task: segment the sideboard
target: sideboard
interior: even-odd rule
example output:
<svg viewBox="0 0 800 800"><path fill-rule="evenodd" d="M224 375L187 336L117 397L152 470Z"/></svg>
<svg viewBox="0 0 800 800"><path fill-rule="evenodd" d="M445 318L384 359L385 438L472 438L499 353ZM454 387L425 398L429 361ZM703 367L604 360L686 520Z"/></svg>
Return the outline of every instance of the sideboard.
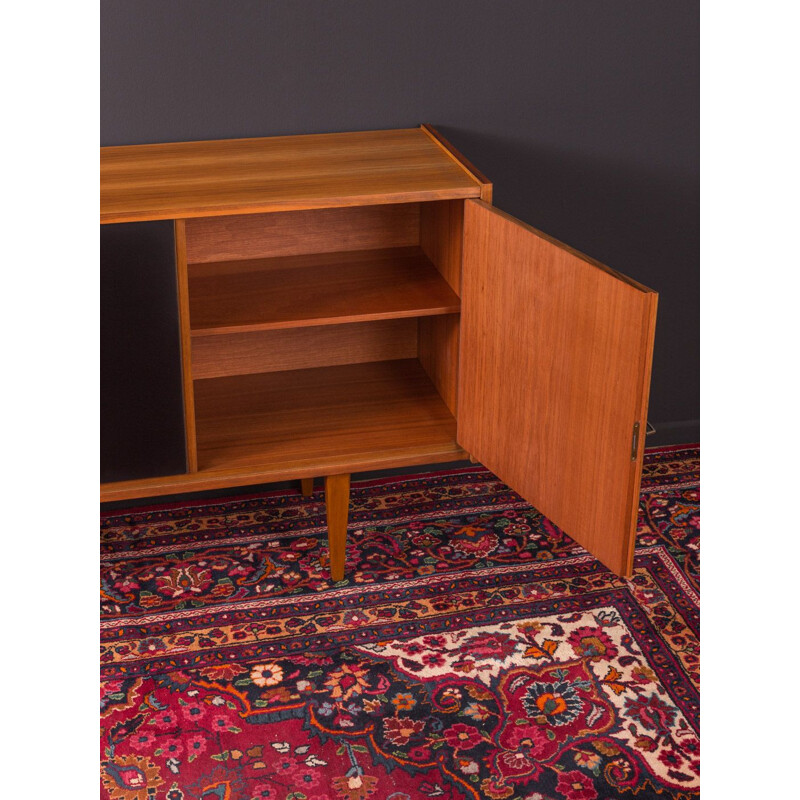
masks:
<svg viewBox="0 0 800 800"><path fill-rule="evenodd" d="M163 435L180 436L186 463L171 473L101 483L101 502L300 479L307 493L315 477L324 476L332 579L343 578L351 472L474 459L480 462L619 575L631 575L658 294L491 206L493 185L429 125L411 129L109 147L101 148L101 225L105 231L123 230L122 260L153 221L166 221L169 261L175 276L182 413ZM104 250L102 271L115 254Z"/></svg>

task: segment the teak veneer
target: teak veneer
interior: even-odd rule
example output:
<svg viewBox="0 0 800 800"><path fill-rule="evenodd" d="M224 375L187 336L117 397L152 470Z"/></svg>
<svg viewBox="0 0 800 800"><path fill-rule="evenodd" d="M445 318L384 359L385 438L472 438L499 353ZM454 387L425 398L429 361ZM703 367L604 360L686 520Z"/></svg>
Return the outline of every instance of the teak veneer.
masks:
<svg viewBox="0 0 800 800"><path fill-rule="evenodd" d="M458 451L455 420L417 358L278 372L260 373L195 381L198 463L200 470L253 469L267 462L290 478L302 461L319 463L317 474L328 474L331 468L365 460L376 452L388 455L426 448L451 455Z"/></svg>
<svg viewBox="0 0 800 800"><path fill-rule="evenodd" d="M101 148L101 223L203 217L284 210L414 202L480 196L481 183L422 128L381 131L109 147Z"/></svg>
<svg viewBox="0 0 800 800"><path fill-rule="evenodd" d="M325 477L332 579L344 575L349 483L353 471L445 462L468 457L479 460L618 574L631 574L657 300L651 290L491 207L492 185L429 125L414 129L101 148L101 224L173 220L184 417L186 471L101 484L102 502L299 478L304 494L311 494L315 476Z"/></svg>
<svg viewBox="0 0 800 800"><path fill-rule="evenodd" d="M245 260L196 265L192 266L189 293L193 336L322 325L338 323L457 313L460 309L460 300L420 248L415 247ZM298 296L303 298L302 306L298 306Z"/></svg>

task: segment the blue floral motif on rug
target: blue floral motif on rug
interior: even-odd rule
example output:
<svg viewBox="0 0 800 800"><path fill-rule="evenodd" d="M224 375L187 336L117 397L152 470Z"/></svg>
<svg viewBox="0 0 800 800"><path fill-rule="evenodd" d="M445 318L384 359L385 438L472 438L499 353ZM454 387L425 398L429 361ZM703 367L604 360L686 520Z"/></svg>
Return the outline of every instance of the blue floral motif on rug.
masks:
<svg viewBox="0 0 800 800"><path fill-rule="evenodd" d="M102 514L101 623L101 795L128 800L324 800L404 800L414 798L508 798L512 800L683 799L699 797L699 448L677 445L646 452L633 578L617 578L483 467L353 483L345 581L328 580L324 499L319 487L310 499L288 491L115 511Z"/></svg>

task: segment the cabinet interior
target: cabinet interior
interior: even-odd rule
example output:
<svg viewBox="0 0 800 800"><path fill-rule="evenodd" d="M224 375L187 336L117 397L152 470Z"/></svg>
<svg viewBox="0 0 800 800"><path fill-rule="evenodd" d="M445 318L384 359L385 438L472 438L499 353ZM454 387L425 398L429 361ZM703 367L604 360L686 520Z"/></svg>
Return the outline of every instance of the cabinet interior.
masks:
<svg viewBox="0 0 800 800"><path fill-rule="evenodd" d="M344 207L190 219L185 220L183 249L187 280L190 363L183 392L191 392L193 402L186 404L187 421L188 451L195 450L197 471L265 469L295 474L319 468L319 474L339 463L367 464L377 458L399 465L460 458L464 455L456 443L457 390L463 200Z"/></svg>

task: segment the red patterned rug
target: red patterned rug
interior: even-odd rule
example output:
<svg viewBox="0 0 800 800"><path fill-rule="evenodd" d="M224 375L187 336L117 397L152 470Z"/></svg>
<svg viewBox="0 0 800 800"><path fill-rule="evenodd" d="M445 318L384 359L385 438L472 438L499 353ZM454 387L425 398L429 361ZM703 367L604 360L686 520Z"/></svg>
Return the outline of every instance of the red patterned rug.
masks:
<svg viewBox="0 0 800 800"><path fill-rule="evenodd" d="M384 800L484 798L522 800L594 800L598 798L694 798L699 796L699 558L699 447L681 446L649 450L646 456L634 577L618 579L482 467L354 483L345 581L334 585L327 579L324 504L320 487L311 498L284 492L105 513L102 517L101 728L101 796L129 800Z"/></svg>

